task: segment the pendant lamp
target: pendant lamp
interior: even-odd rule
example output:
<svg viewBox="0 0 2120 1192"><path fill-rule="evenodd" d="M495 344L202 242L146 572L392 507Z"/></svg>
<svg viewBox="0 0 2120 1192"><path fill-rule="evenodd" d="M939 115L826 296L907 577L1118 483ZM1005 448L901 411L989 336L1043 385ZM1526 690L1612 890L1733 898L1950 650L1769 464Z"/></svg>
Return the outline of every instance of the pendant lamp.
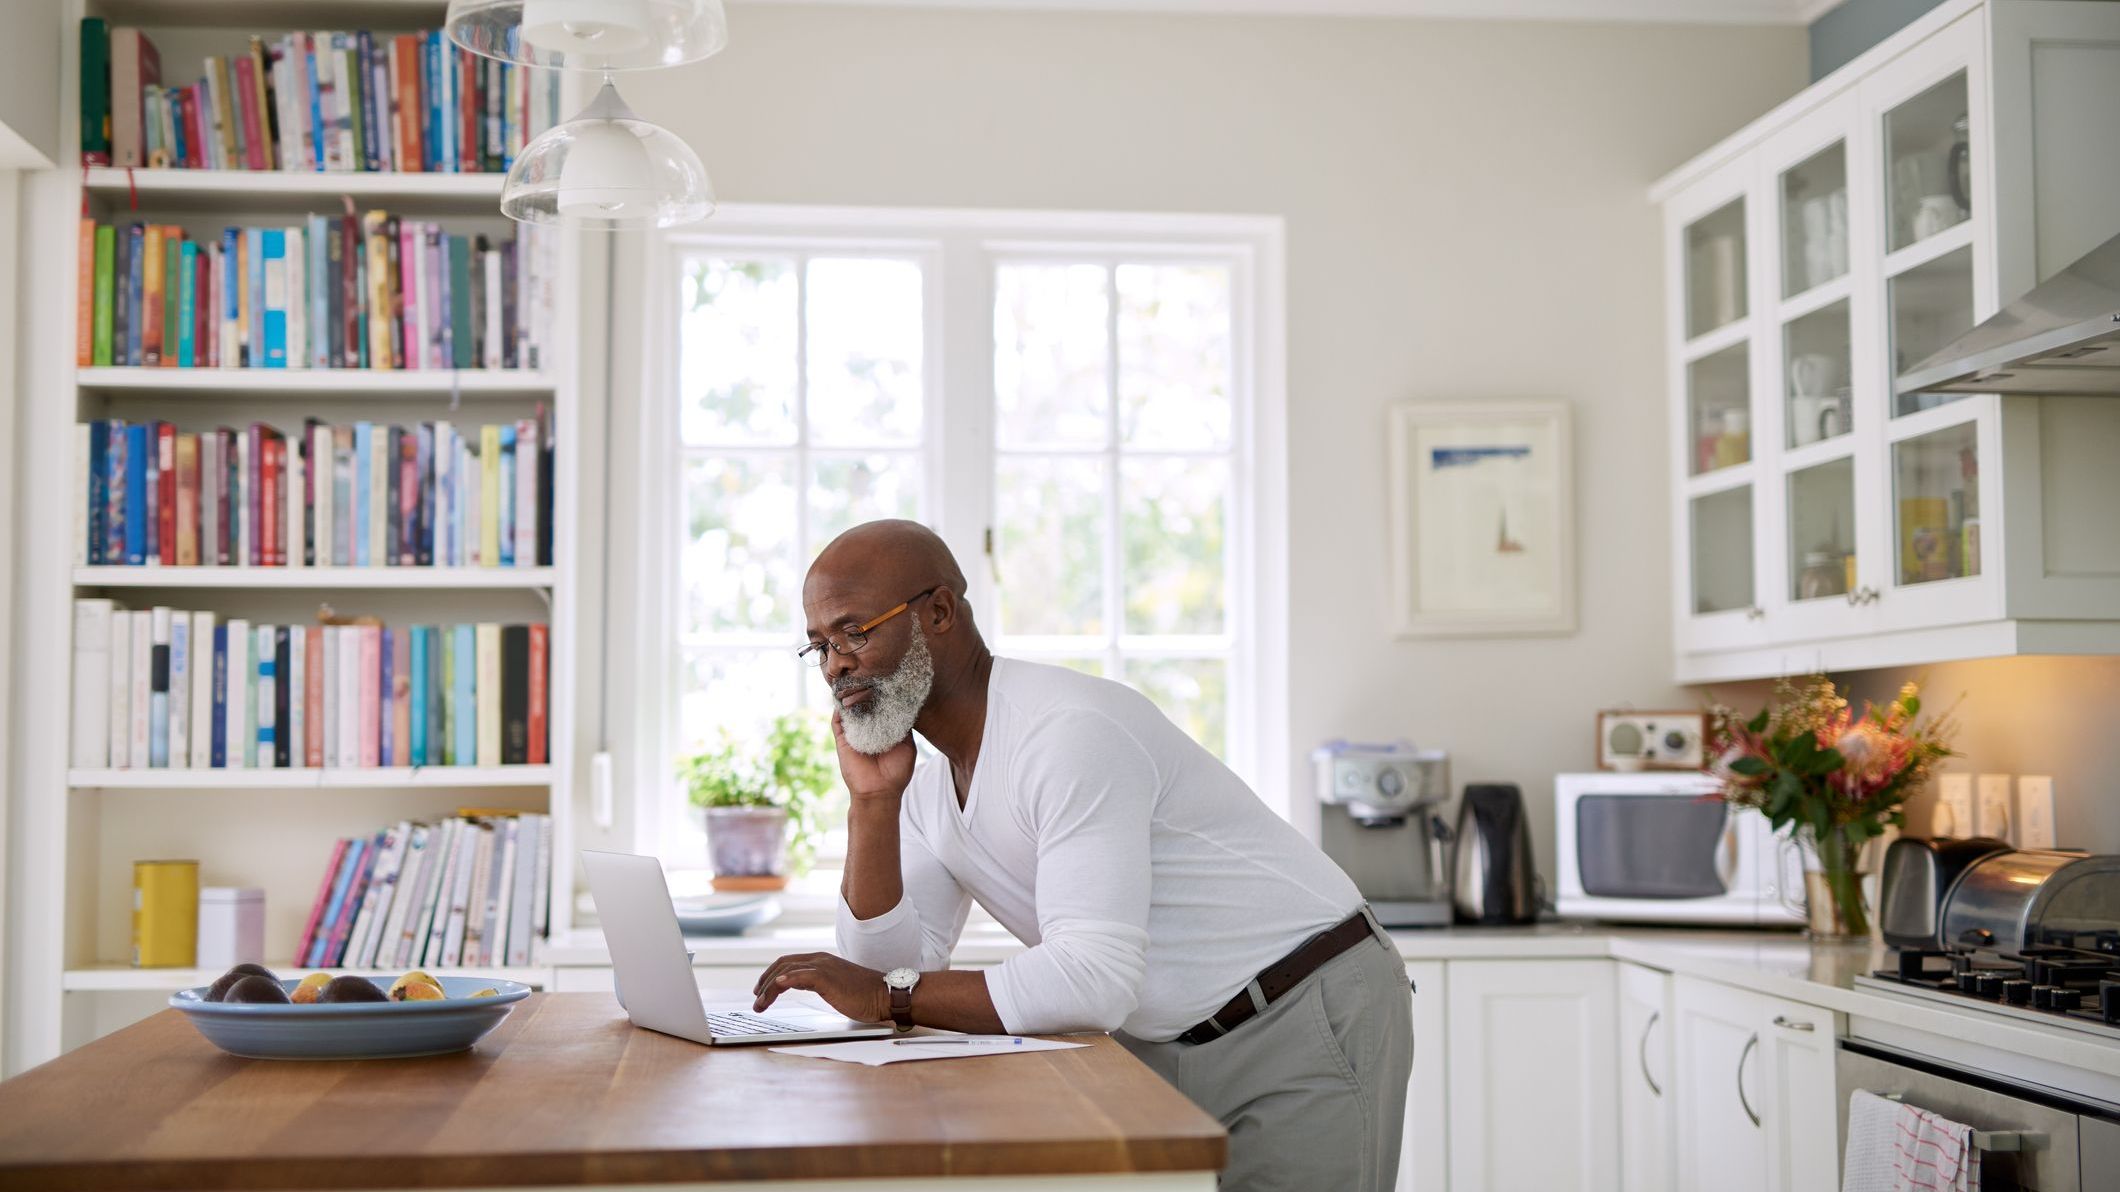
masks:
<svg viewBox="0 0 2120 1192"><path fill-rule="evenodd" d="M450 0L443 25L449 39L473 53L525 66L611 71L676 66L705 59L724 48L729 38L723 0Z"/></svg>
<svg viewBox="0 0 2120 1192"><path fill-rule="evenodd" d="M512 219L535 223L560 223L597 230L670 227L699 221L712 213L715 203L709 179L697 155L676 135L635 115L625 104L608 75L594 98L579 115L544 132L527 144L509 172L502 191L501 211Z"/></svg>

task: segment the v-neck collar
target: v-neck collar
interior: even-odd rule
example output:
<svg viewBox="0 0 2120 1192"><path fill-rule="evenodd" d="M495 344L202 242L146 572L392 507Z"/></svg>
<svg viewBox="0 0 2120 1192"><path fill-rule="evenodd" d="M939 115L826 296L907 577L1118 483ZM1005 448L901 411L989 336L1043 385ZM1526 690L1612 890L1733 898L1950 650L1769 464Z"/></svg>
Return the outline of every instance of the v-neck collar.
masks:
<svg viewBox="0 0 2120 1192"><path fill-rule="evenodd" d="M946 755L942 759L948 784L949 803L957 813L960 825L968 827L978 801L983 779L993 768L986 764L996 737L995 729L997 712L996 680L1006 660L996 656L989 670L978 755L973 759L973 771L961 805L957 798L954 772Z"/></svg>

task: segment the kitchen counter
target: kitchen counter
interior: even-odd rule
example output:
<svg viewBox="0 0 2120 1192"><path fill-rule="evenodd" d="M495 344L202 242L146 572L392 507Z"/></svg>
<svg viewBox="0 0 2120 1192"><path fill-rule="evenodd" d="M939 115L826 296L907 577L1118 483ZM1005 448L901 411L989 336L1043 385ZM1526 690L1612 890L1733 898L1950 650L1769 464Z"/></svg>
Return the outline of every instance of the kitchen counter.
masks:
<svg viewBox="0 0 2120 1192"><path fill-rule="evenodd" d="M967 1192L1026 1187L1211 1192L1227 1140L1220 1126L1108 1038L1084 1048L995 1058L938 1060L877 1067L774 1054L760 1047L711 1048L632 1027L610 995L535 993L471 1051L441 1057L367 1062L248 1061L217 1051L176 1010L166 1010L0 1085L0 1189L286 1188L453 1188L549 1185L622 1186L801 1180L800 1190L926 1186L943 1175Z"/></svg>
<svg viewBox="0 0 2120 1192"><path fill-rule="evenodd" d="M1878 944L1816 942L1789 931L1711 930L1554 922L1519 928L1460 928L1392 931L1391 935L1406 961L1613 959L1720 982L1848 1015L1851 1034L1882 1038L1917 1031L1932 1050L1936 1040L1951 1040L2024 1058L2034 1067L2053 1065L2053 1084L2120 1100L2120 1042L2068 1028L2021 1021L1968 1006L1934 1005L1853 985L1853 977L1892 966L1892 953ZM688 938L700 968L758 967L788 952L830 950L834 945L830 925L770 927L744 936ZM1022 949L1012 937L992 929L969 932L952 956L961 965L995 964ZM589 928L556 943L550 961L556 966L609 964L600 933Z"/></svg>

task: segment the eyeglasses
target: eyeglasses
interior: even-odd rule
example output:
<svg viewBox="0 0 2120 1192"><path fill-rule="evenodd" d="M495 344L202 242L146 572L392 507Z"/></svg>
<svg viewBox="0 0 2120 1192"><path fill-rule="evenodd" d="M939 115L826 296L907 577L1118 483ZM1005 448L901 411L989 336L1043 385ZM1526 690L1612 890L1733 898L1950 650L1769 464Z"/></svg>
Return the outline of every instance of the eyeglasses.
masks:
<svg viewBox="0 0 2120 1192"><path fill-rule="evenodd" d="M909 609L912 605L939 590L939 584L923 591L863 624L844 626L839 637L827 635L821 640L813 640L798 650L797 657L804 663L822 667L831 653L847 656L860 652L869 642L869 633L877 627Z"/></svg>

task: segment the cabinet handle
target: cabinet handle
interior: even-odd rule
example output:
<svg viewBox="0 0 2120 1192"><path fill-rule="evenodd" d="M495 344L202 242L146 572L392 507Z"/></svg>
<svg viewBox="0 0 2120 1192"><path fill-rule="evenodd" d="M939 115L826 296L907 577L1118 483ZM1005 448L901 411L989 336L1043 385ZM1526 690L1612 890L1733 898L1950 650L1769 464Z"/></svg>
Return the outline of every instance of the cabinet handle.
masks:
<svg viewBox="0 0 2120 1192"><path fill-rule="evenodd" d="M1652 1011L1645 1024L1638 1048L1638 1056L1641 1073L1647 1086L1651 1089L1653 1095L1660 1098L1662 1090L1654 1080L1648 1064L1647 1049L1650 1035L1656 1023L1660 1020L1661 1011Z"/></svg>
<svg viewBox="0 0 2120 1192"><path fill-rule="evenodd" d="M1743 1083L1745 1064L1759 1043L1759 1035L1755 1032L1749 1038L1740 1056L1736 1071L1736 1090L1743 1110L1754 1126L1758 1128L1761 1124L1761 1119L1751 1106L1745 1092Z"/></svg>
<svg viewBox="0 0 2120 1192"><path fill-rule="evenodd" d="M1815 1030L1815 1024L1808 1022L1800 1022L1789 1019L1784 1016L1776 1015L1772 1021L1775 1026L1784 1029L1802 1032L1811 1032Z"/></svg>

